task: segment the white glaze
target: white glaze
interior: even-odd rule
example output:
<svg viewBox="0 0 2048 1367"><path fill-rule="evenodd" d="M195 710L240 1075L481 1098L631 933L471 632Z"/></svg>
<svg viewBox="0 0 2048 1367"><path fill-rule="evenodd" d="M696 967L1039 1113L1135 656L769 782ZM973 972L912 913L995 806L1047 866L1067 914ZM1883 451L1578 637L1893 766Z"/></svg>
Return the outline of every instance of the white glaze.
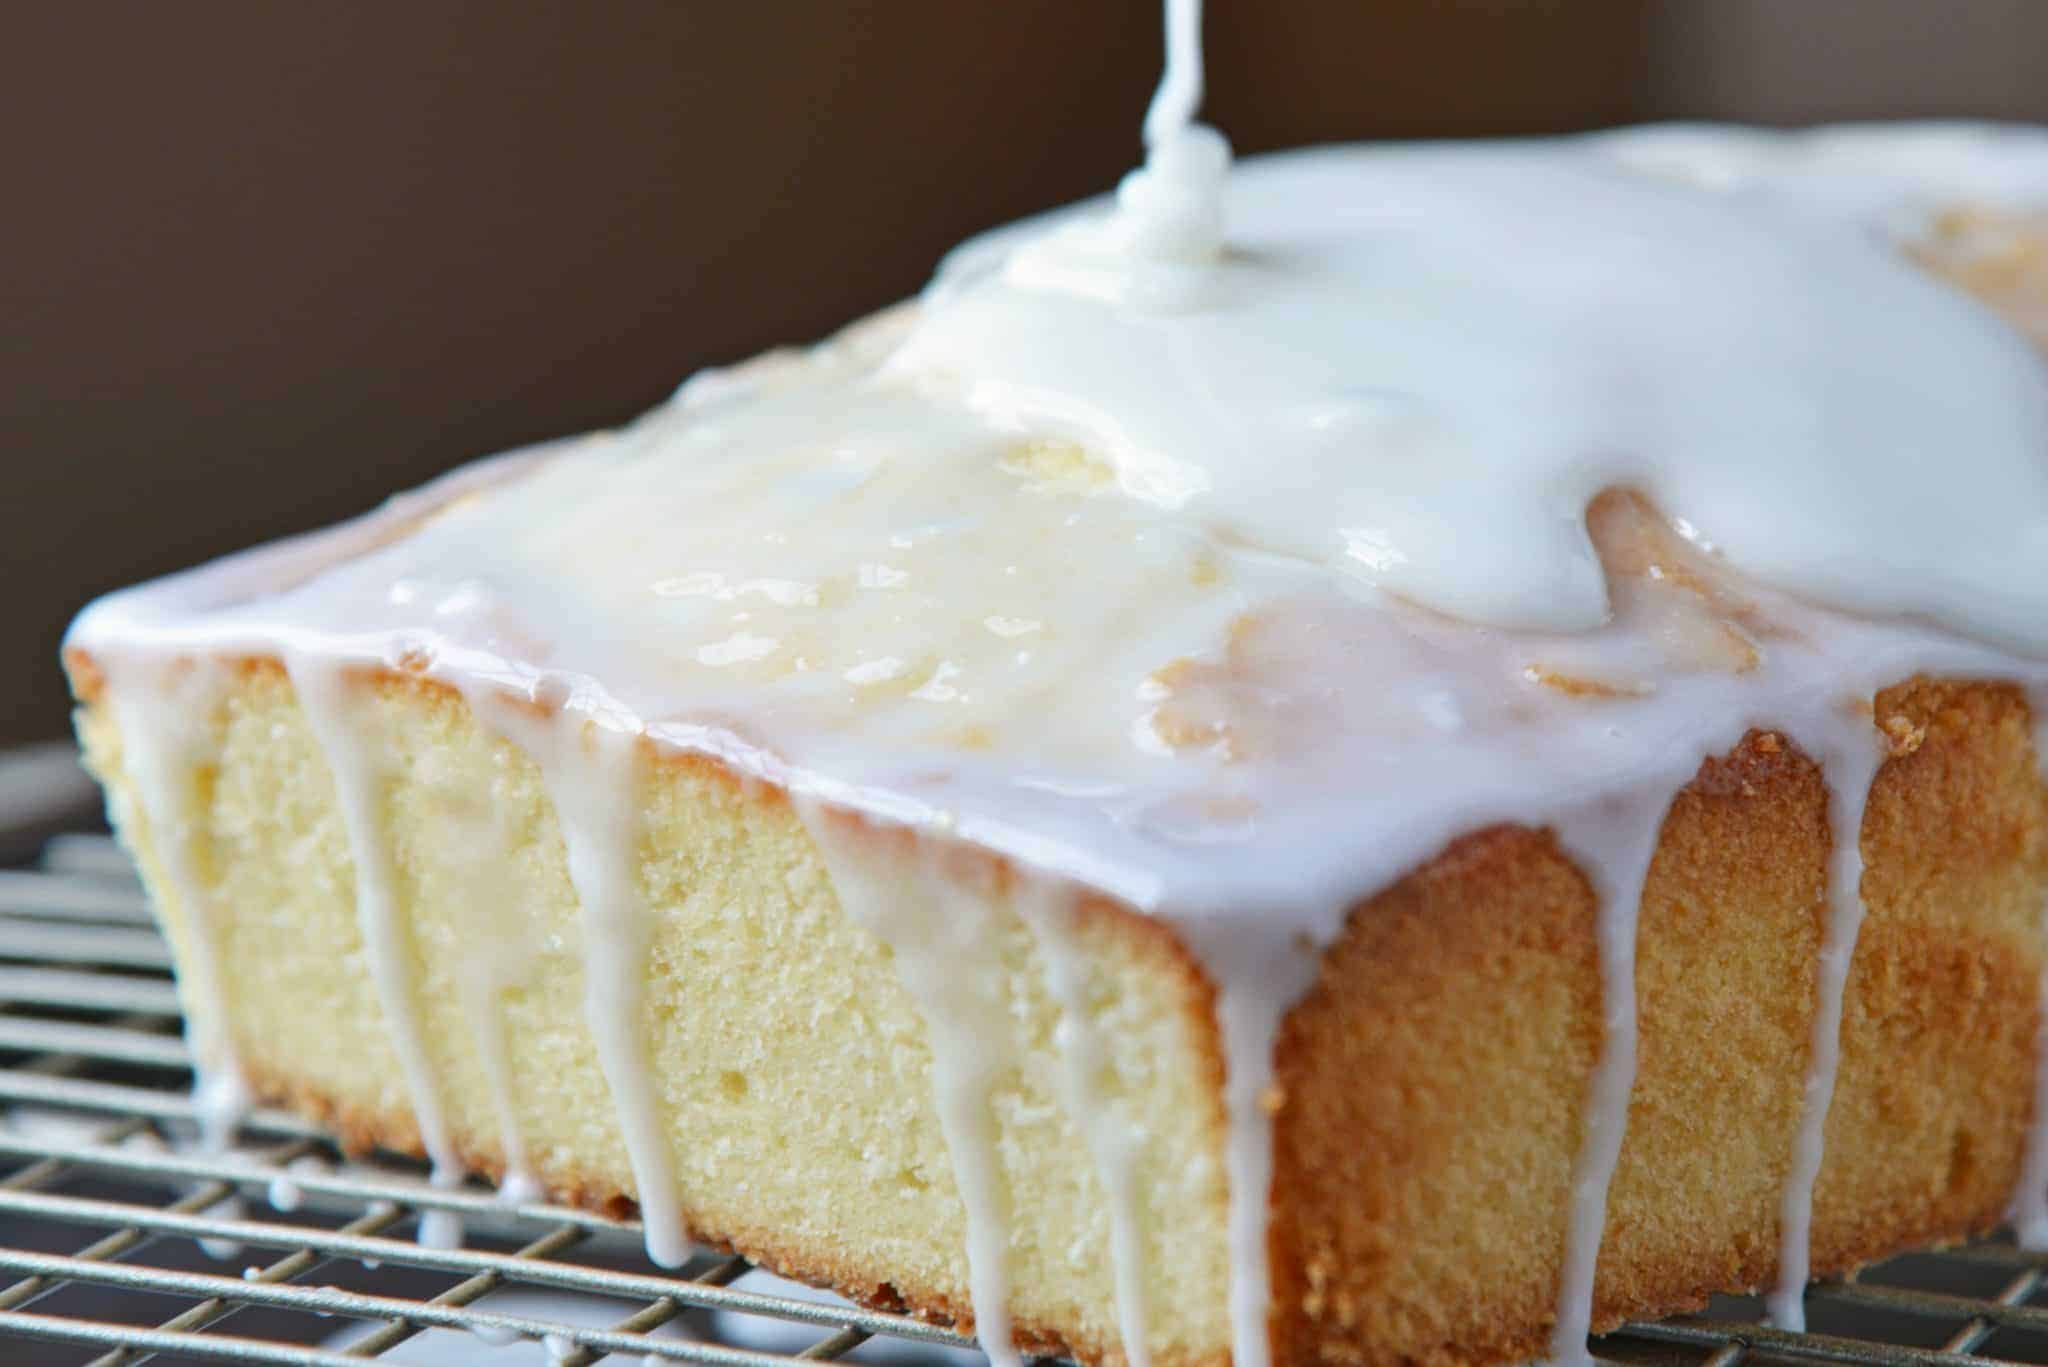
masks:
<svg viewBox="0 0 2048 1367"><path fill-rule="evenodd" d="M287 1213L295 1211L303 1204L304 1192L297 1179L310 1176L325 1176L328 1171L327 1164L316 1155L304 1155L290 1161L269 1183L266 1194L269 1204L276 1210Z"/></svg>
<svg viewBox="0 0 2048 1367"><path fill-rule="evenodd" d="M371 977L390 1028L412 1107L432 1166L430 1183L443 1190L459 1186L466 1175L452 1145L436 1074L424 1044L424 1027L412 957L400 925L392 843L384 828L380 791L384 764L374 722L353 700L344 671L299 652L285 658L294 689L332 775L355 870L358 920ZM496 812L465 820L467 838L457 841L465 865L458 880L472 901L466 910L472 962L456 986L496 1112L505 1167L501 1186L515 1204L536 1189L513 1102L501 994L530 973L536 957L516 905L522 893L507 875L509 845ZM428 1247L453 1248L462 1242L461 1218L448 1210L427 1209L419 1218L419 1240ZM463 819L466 794L442 793L452 816Z"/></svg>
<svg viewBox="0 0 2048 1367"><path fill-rule="evenodd" d="M698 381L632 427L486 468L349 528L102 601L75 625L72 642L125 667L204 650L298 651L334 665L407 663L478 698L552 688L573 721L518 732L547 775L585 910L587 979L627 990L589 1005L654 1246L680 1257L680 1229L637 1034L637 810L627 753L636 739L708 755L805 797L985 846L1167 917L1216 979L1226 1067L1235 1361L1265 1362L1272 1039L1349 906L1478 825L1557 821L1600 894L1606 1037L1592 1089L1560 1285L1559 1354L1581 1353L1607 1185L1624 1128L1633 1043L1631 948L1644 840L1610 845L1574 823L1589 804L1676 783L1751 723L1784 728L1823 758L1868 740L1833 704L1915 674L2048 679L2048 372L2005 323L1889 254L1920 213L1968 190L2048 205L2048 137L2023 133L1882 134L1808 138L1670 130L1543 143L1325 150L1228 167L1227 145L1195 124L1186 74L1163 85L1145 167L1102 209L998 233L955 256L921 306L818 350ZM1704 666L1598 564L1583 521L1589 498L1614 482L1648 492L1769 632L1735 635L1750 665ZM976 1058L944 1011L926 1010L969 1224L978 1318L991 1337L1002 1324L1000 1222ZM1800 1267L1839 1008L1841 983L1816 1013L1815 1074L1786 1198L1785 1275ZM1846 972L1856 913L1833 898L1830 961ZM1597 702L1545 687L1556 673L1610 686Z"/></svg>
<svg viewBox="0 0 2048 1367"><path fill-rule="evenodd" d="M1561 817L1556 824L1561 843L1587 877L1597 902L1597 940L1603 1007L1602 1051L1588 1083L1580 1149L1573 1165L1569 1214L1549 1361L1564 1367L1591 1367L1586 1341L1591 1321L1598 1254L1604 1234L1608 1193L1620 1154L1636 1072L1639 1039L1635 985L1636 949L1642 894L1672 793L1688 779L1697 759L1681 752L1671 770L1659 780Z"/></svg>
<svg viewBox="0 0 2048 1367"><path fill-rule="evenodd" d="M640 880L642 825L636 733L612 717L594 718L569 684L546 676L536 680L525 706L509 704L494 694L471 693L468 701L477 716L524 748L537 763L555 812L570 875L581 909L585 1015L609 1089L632 1171L648 1257L662 1267L680 1267L691 1250L643 1028L651 914Z"/></svg>
<svg viewBox="0 0 2048 1367"><path fill-rule="evenodd" d="M1609 601L1581 516L1593 493L1618 483L1642 488L1750 575L1846 609L1923 614L2041 651L2048 639L2033 587L2048 580L2048 537L2032 519L2048 494L2048 377L2023 338L1981 306L1900 263L1890 244L1813 218L1792 182L1725 192L1638 173L1593 141L1323 150L1262 159L1231 176L1225 201L1233 250L1204 265L1176 252L1170 300L1147 308L1152 253L1123 243L1131 214L1080 215L1031 241L1004 234L955 254L888 369L1008 430L1074 439L1110 463L1120 488L1270 553L1302 557L1468 621L1585 630L1607 620ZM1952 451L1969 500L1929 498L1926 451Z"/></svg>
<svg viewBox="0 0 2048 1367"><path fill-rule="evenodd" d="M437 779L434 790L443 816L459 830L453 842L460 863L457 895L466 899L458 933L464 937L467 963L455 987L471 1040L478 1054L497 1127L503 1166L498 1192L500 1200L514 1206L534 1200L539 1192L518 1113L506 1016L506 993L532 981L542 962L537 930L532 922L531 892L521 881L504 815L487 794L464 793L457 782Z"/></svg>
<svg viewBox="0 0 2048 1367"><path fill-rule="evenodd" d="M1861 890L1863 867L1860 840L1870 787L1886 754L1878 732L1859 718L1834 724L1819 735L1793 737L1820 764L1828 787L1831 849L1828 874L1827 912L1817 970L1813 1027L1799 1125L1781 1199L1779 1265L1775 1288L1765 1297L1770 1318L1775 1325L1796 1332L1805 1329L1803 1297L1808 1278L1813 1194L1824 1156L1825 1125L1841 1061L1841 1029L1847 987L1865 911Z"/></svg>
<svg viewBox="0 0 2048 1367"><path fill-rule="evenodd" d="M460 1248L464 1237L464 1228L460 1215L453 1211L439 1208L422 1208L417 1219L417 1241L423 1247L442 1250ZM460 1170L438 1169L429 1175L431 1184L438 1189L449 1190L461 1185L462 1177Z"/></svg>
<svg viewBox="0 0 2048 1367"><path fill-rule="evenodd" d="M1072 887L1046 879L1019 883L1016 893L1017 910L1036 938L1045 963L1047 986L1061 1013L1055 1039L1061 1054L1064 1101L1072 1122L1087 1144L1107 1206L1119 1335L1129 1367L1149 1367L1150 1361L1140 1212L1143 1198L1136 1181L1135 1164L1141 1137L1132 1120L1106 1092L1102 1081L1112 1062L1089 1001L1086 959L1075 939L1078 898Z"/></svg>
<svg viewBox="0 0 2048 1367"><path fill-rule="evenodd" d="M500 1201L509 1206L517 1207L540 1202L546 1197L545 1188L528 1167L509 1168L500 1181L497 1194Z"/></svg>
<svg viewBox="0 0 2048 1367"><path fill-rule="evenodd" d="M195 1241L202 1253L215 1261L226 1262L238 1259L246 1246L238 1240L219 1238L201 1238ZM239 1195L231 1195L203 1209L200 1213L205 1218L233 1222L242 1220L246 1214L246 1204Z"/></svg>
<svg viewBox="0 0 2048 1367"><path fill-rule="evenodd" d="M511 1059L502 1013L500 980L490 977L465 982L461 988L471 1026L471 1035L479 1053L497 1120L505 1167L499 1182L499 1198L512 1206L533 1200L539 1189L533 1174L513 1094Z"/></svg>
<svg viewBox="0 0 2048 1367"><path fill-rule="evenodd" d="M1198 951L1208 963L1230 962L1231 970L1221 974L1216 1013L1224 1051L1225 1164L1229 1197L1226 1232L1229 1260L1233 1366L1265 1367L1270 1359L1270 1197L1273 1167L1273 1121L1269 1100L1274 1094L1274 1046L1287 1005L1298 999L1313 976L1313 961L1296 940L1264 943L1260 952L1249 952L1255 938L1247 935L1236 948L1219 951L1214 941Z"/></svg>
<svg viewBox="0 0 2048 1367"><path fill-rule="evenodd" d="M443 1189L459 1186L466 1174L450 1135L436 1070L425 1043L414 952L401 913L394 843L386 829L383 793L388 764L371 715L364 709L343 668L308 652L287 651L283 658L295 695L327 765L351 856L356 914L367 969L381 1009L431 1169L430 1182ZM419 1217L419 1242L430 1247L453 1247L461 1242L460 1218L447 1211L427 1210Z"/></svg>
<svg viewBox="0 0 2048 1367"><path fill-rule="evenodd" d="M159 895L175 906L184 930L178 979L195 1073L194 1094L203 1139L209 1149L224 1149L248 1104L248 1091L237 1053L228 1032L217 928L197 846L203 834L186 814L194 801L199 767L214 756L212 729L225 684L220 669L206 661L126 660L102 665L112 717L122 745L122 762L159 866Z"/></svg>
<svg viewBox="0 0 2048 1367"><path fill-rule="evenodd" d="M997 1146L993 1108L996 1089L1007 1084L1016 1063L994 910L988 896L956 895L943 850L918 841L908 878L900 861L874 859L826 808L802 801L797 809L826 864L841 910L890 948L898 976L924 1018L930 1050L933 1097L965 1215L969 1287L978 1344L997 1367L1020 1367L1022 1360L1014 1343L1009 1305L1010 1199Z"/></svg>
<svg viewBox="0 0 2048 1367"><path fill-rule="evenodd" d="M1172 139L1190 124L1202 101L1205 76L1202 37L1202 6L1199 0L1166 0L1165 57L1162 78L1147 111L1143 128L1147 147L1156 147Z"/></svg>

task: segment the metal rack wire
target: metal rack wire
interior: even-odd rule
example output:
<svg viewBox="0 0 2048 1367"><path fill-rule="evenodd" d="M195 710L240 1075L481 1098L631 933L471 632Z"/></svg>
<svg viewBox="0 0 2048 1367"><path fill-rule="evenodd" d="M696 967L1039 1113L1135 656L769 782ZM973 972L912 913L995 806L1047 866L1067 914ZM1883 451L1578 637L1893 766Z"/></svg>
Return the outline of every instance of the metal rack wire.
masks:
<svg viewBox="0 0 2048 1367"><path fill-rule="evenodd" d="M973 1346L948 1330L775 1283L738 1258L707 1254L675 1273L643 1262L636 1225L547 1204L508 1208L488 1192L430 1189L418 1164L390 1155L347 1161L311 1126L284 1111L258 1110L228 1152L201 1152L191 1142L195 1116L168 957L123 855L102 836L58 836L34 867L0 870L0 1361L129 1364L147 1359L338 1365L366 1360L591 1362L608 1355L750 1367L849 1356L869 1362L933 1362ZM1813 1333L1790 1334L1759 1324L1753 1302L1728 1298L1704 1315L1628 1327L1598 1344L1602 1356L1631 1361L1693 1361L1728 1367L1748 1359L1870 1364L2048 1362L2048 1309L2031 1303L2048 1275L2048 1260L1997 1241L1900 1259L1809 1295ZM428 1248L414 1234L428 1211L456 1214L468 1231L462 1248ZM420 1358L422 1334L442 1339L441 1356Z"/></svg>

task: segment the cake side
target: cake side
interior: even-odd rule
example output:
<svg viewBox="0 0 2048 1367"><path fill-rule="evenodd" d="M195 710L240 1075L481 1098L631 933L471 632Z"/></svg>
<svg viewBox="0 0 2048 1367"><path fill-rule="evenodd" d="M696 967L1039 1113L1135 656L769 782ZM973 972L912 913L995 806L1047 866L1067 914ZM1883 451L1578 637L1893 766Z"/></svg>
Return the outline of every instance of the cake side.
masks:
<svg viewBox="0 0 2048 1367"><path fill-rule="evenodd" d="M1274 1230L1277 1361L1504 1361L1541 1354L1551 1321L1581 1100L1600 1042L1595 896L1585 878L1548 832L1505 827L1472 835L1352 913L1313 990L1290 1016L1280 1047ZM1829 1277L1907 1247L1983 1231L2001 1219L2015 1185L2031 1112L2048 880L2048 793L2038 776L2024 695L2004 684L1912 682L1880 693L1874 712L1892 742L1861 830L1869 917L1849 977L1841 1063L1814 1208L1812 1275ZM1753 731L1733 753L1707 762L1670 807L1644 894L1636 968L1642 1045L1621 1159L1610 1191L1594 1306L1595 1327L1701 1307L1710 1293L1757 1289L1776 1272L1781 1199L1806 1073L1831 840L1822 771L1780 735Z"/></svg>
<svg viewBox="0 0 2048 1367"><path fill-rule="evenodd" d="M1537 1353L1553 1320L1568 1187L1601 1033L1593 896L1582 874L1544 832L1504 827L1466 837L1355 911L1281 1038L1273 1202L1276 1361L1491 1361ZM837 911L818 853L782 794L705 761L647 749L645 882L660 913L644 1020L692 1232L862 1299L968 1324L961 1210L933 1108L925 1030L880 945ZM1842 1071L1815 1213L1814 1271L1824 1276L1918 1241L1957 1237L1995 1221L2011 1188L2028 1117L2048 828L2019 694L1998 684L1914 684L1882 694L1876 710L1894 741L1863 827L1870 920L1851 978ZM1707 764L1671 808L1646 894L1638 959L1643 1054L1599 1266L1599 1322L1676 1311L1769 1277L1809 1032L1830 839L1820 770L1774 734L1755 733L1733 754ZM478 726L457 694L411 675L363 678L395 755L388 792L426 1037L466 1162L494 1176L507 1168L503 1122L465 990L485 928L457 923L493 861L506 877L506 919L539 948L497 990L516 1132L535 1176L558 1198L619 1207L634 1186L581 1007L576 911L546 799L524 755ZM319 760L281 669L242 663L219 720L221 757L197 793L233 992L231 1028L259 1090L334 1121L353 1142L420 1147L356 931L348 857ZM1154 1356L1163 1362L1227 1361L1218 1058L1210 986L1160 923L1097 899L1081 921L1095 1005L1120 1097L1143 1122L1144 1274ZM1119 1361L1105 1203L1055 1080L1057 1014L1024 926L1008 915L1004 951L1023 1061L995 1107L1011 1217L1012 1306L1023 1342L1095 1361ZM124 788L119 745L85 657L73 656L84 739L176 942L183 936ZM477 859L479 808L509 830L509 861ZM987 889L1006 900L1015 875L989 857ZM910 838L869 828L881 860ZM334 1048L337 1022L355 1022L351 1049Z"/></svg>
<svg viewBox="0 0 2048 1367"><path fill-rule="evenodd" d="M1991 1225L2013 1191L2021 1130L2033 1114L2044 912L2048 912L2048 789L2036 744L2043 733L2024 696L2011 687L1919 685L1892 689L1879 696L1878 709L1900 753L1877 776L1864 826L1866 922L1858 945L1843 1022L1844 1063L1828 1118L1828 1162L1816 1189L1815 1262L1840 1266L1868 1260L1896 1245L1901 1232L1914 1243L1954 1239L1959 1224Z"/></svg>
<svg viewBox="0 0 2048 1367"><path fill-rule="evenodd" d="M1273 1297L1277 1308L1275 1362L1511 1361L1541 1357L1557 1307L1570 1181L1589 1075L1599 1054L1601 1000L1593 916L1576 898L1581 876L1545 837L1518 827L1469 836L1352 914L1347 931L1324 957L1318 985L1288 1018L1276 1055Z"/></svg>
<svg viewBox="0 0 2048 1367"><path fill-rule="evenodd" d="M838 910L819 855L784 795L701 759L666 753L646 766L641 877L655 911L641 1021L686 1223L695 1237L879 1306L907 1309L971 1329L961 1201L934 1108L928 1035L883 946ZM416 1007L450 1128L465 1165L495 1178L522 1166L555 1198L623 1212L635 1197L631 1167L584 1011L579 916L555 819L531 760L478 723L454 691L407 674L356 680L389 757L383 804L397 854ZM322 760L281 667L261 659L239 661L216 721L219 751L193 795L228 995L228 1028L254 1090L331 1122L354 1147L423 1148L358 930L349 853ZM1228 1353L1218 1063L1208 982L1158 924L1103 899L1079 904L1072 933L1107 1062L1104 1091L1145 1127L1133 1174L1143 1191L1141 1254L1154 1360L1167 1364L1216 1362ZM997 1084L994 1118L1010 1215L1011 1305L1021 1343L1094 1361L1120 1361L1107 1207L1087 1151L1062 1102L1055 1031L1062 1022L1032 936L1010 908L1014 877L992 858L976 886L998 910L1016 1068ZM122 768L121 738L95 696L90 659L73 656L81 735L182 962L191 941ZM880 859L909 837L868 827Z"/></svg>

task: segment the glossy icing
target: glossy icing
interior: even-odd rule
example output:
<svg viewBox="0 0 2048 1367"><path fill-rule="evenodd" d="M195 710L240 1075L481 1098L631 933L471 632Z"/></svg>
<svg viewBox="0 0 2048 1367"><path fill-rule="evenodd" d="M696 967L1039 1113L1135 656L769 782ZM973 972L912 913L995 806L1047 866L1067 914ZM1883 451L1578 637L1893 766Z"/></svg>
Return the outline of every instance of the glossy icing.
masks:
<svg viewBox="0 0 2048 1367"><path fill-rule="evenodd" d="M1597 931L1603 1006L1603 1049L1588 1086L1581 1149L1575 1160L1564 1258L1559 1280L1558 1309L1550 1347L1551 1362L1589 1367L1593 1359L1585 1346L1592 1318L1597 1261L1606 1222L1607 1197L1620 1154L1636 1070L1638 1029L1634 966L1642 896L1671 793L1688 778L1683 755L1664 780L1602 801L1559 819L1556 828L1564 848L1589 877L1600 908Z"/></svg>
<svg viewBox="0 0 2048 1367"><path fill-rule="evenodd" d="M1142 1139L1136 1124L1102 1084L1111 1059L1090 1003L1086 961L1076 942L1077 897L1072 889L1051 879L1023 882L1016 891L1017 909L1036 939L1044 957L1047 985L1061 1012L1055 1040L1061 1055L1065 1102L1071 1121L1087 1143L1109 1212L1110 1241L1119 1334L1130 1367L1151 1367L1140 1213L1142 1199L1135 1173L1135 1158Z"/></svg>
<svg viewBox="0 0 2048 1367"><path fill-rule="evenodd" d="M943 847L920 844L907 862L873 860L823 809L806 802L799 809L824 858L842 909L889 948L899 976L923 1016L929 1033L934 1102L964 1210L969 1287L978 1341L996 1367L1018 1367L1022 1360L1013 1341L1009 1303L1009 1197L996 1140L994 1097L1016 1068L994 909L988 896L955 895Z"/></svg>
<svg viewBox="0 0 2048 1367"><path fill-rule="evenodd" d="M1778 1280L1766 1302L1772 1321L1795 1332L1805 1328L1803 1296L1808 1278L1812 1199L1824 1156L1824 1131L1841 1059L1841 1032L1846 990L1865 909L1861 893L1863 866L1860 843L1869 791L1886 753L1878 731L1852 718L1846 734L1836 725L1800 743L1819 762L1828 778L1831 849L1828 883L1828 907L1817 970L1817 996L1800 1120L1782 1202Z"/></svg>
<svg viewBox="0 0 2048 1367"><path fill-rule="evenodd" d="M122 739L122 760L139 812L122 819L124 830L146 829L158 869L160 911L180 927L178 983L197 1080L195 1092L203 1141L209 1149L223 1148L249 1103L249 1091L235 1045L226 1027L227 1009L208 881L203 872L203 838L191 817L198 774L213 750L214 702L224 685L218 667L207 661L142 659L104 665L112 714Z"/></svg>
<svg viewBox="0 0 2048 1367"><path fill-rule="evenodd" d="M459 1185L465 1172L454 1148L441 1099L442 1090L424 1039L415 961L401 909L393 837L386 827L383 793L389 767L373 720L362 714L362 702L344 670L315 655L289 651L284 660L295 695L327 761L349 849L358 926L384 1021L394 1046L409 1102L431 1165L430 1182L441 1188ZM449 1211L429 1210L420 1217L420 1242L435 1248L460 1244L461 1222Z"/></svg>
<svg viewBox="0 0 2048 1367"><path fill-rule="evenodd" d="M649 1258L662 1267L680 1267L691 1254L667 1136L661 1122L657 1081L650 1070L644 1017L647 952L653 911L642 892L640 871L643 824L640 801L642 778L633 731L620 726L586 725L564 708L569 686L542 675L527 698L515 702L473 693L469 699L476 716L525 749L538 765L556 818L582 915L584 1009L628 1152Z"/></svg>

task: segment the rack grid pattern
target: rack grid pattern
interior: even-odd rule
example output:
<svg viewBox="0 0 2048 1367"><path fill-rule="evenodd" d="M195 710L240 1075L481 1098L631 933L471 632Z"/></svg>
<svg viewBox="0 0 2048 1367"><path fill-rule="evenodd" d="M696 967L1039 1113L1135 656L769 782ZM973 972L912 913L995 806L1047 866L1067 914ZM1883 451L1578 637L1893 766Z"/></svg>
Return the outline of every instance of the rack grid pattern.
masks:
<svg viewBox="0 0 2048 1367"><path fill-rule="evenodd" d="M641 1258L637 1225L554 1205L505 1206L489 1191L431 1189L419 1163L389 1154L348 1160L298 1116L259 1109L227 1151L200 1151L170 961L124 855L103 836L55 838L34 867L0 870L0 1360L15 1362L344 1364L420 1351L418 1335L439 1335L441 1361L590 1363L606 1356L752 1367L847 1357L870 1363L978 1363L971 1343L941 1326L858 1307L768 1278L741 1259L707 1252L679 1271L662 1272ZM2048 1305L2033 1304L2048 1277L2048 1260L1996 1239L1941 1253L1913 1254L1808 1293L1811 1333L1791 1334L1761 1324L1751 1299L1718 1300L1707 1314L1627 1327L1595 1344L1601 1356L1624 1361L1902 1363L2048 1362ZM467 1234L460 1248L426 1247L416 1233L428 1211L460 1218Z"/></svg>

